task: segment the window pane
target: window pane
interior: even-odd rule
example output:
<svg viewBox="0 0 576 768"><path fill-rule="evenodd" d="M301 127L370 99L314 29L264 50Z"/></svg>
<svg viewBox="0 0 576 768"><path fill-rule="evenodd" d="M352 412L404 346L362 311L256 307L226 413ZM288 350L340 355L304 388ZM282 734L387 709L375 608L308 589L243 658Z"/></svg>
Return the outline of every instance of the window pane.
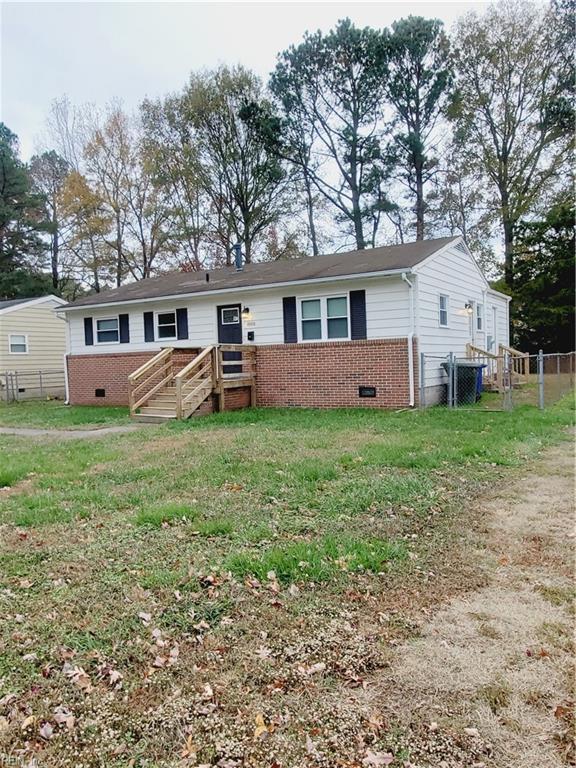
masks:
<svg viewBox="0 0 576 768"><path fill-rule="evenodd" d="M26 339L24 335L11 335L10 340L11 338L11 343L17 345L26 345Z"/></svg>
<svg viewBox="0 0 576 768"><path fill-rule="evenodd" d="M312 340L321 339L321 322L318 318L318 320L303 320L302 325L302 338L305 340Z"/></svg>
<svg viewBox="0 0 576 768"><path fill-rule="evenodd" d="M337 298L327 298L327 315L330 319L330 317L347 317L347 301L346 297L339 297Z"/></svg>
<svg viewBox="0 0 576 768"><path fill-rule="evenodd" d="M175 325L175 313L172 312L168 313L158 314L158 325Z"/></svg>
<svg viewBox="0 0 576 768"><path fill-rule="evenodd" d="M336 318L330 319L329 317L328 322L328 338L346 338L348 335L348 322L347 318Z"/></svg>
<svg viewBox="0 0 576 768"><path fill-rule="evenodd" d="M10 336L10 352L15 353L27 353L27 348L26 339L25 335L15 334Z"/></svg>
<svg viewBox="0 0 576 768"><path fill-rule="evenodd" d="M97 327L98 331L118 330L118 323L117 319L113 318L114 319L98 320L97 323Z"/></svg>
<svg viewBox="0 0 576 768"><path fill-rule="evenodd" d="M321 310L320 309L321 304L320 300L307 300L301 302L301 306L302 316L303 319L319 319Z"/></svg>
<svg viewBox="0 0 576 768"><path fill-rule="evenodd" d="M99 343L114 342L118 341L118 330L109 330L101 331L99 330L97 335Z"/></svg>
<svg viewBox="0 0 576 768"><path fill-rule="evenodd" d="M239 312L238 308L231 308L229 309L222 309L222 324L239 324Z"/></svg>
<svg viewBox="0 0 576 768"><path fill-rule="evenodd" d="M159 338L174 338L176 335L176 327L173 323L169 325L158 325L158 334Z"/></svg>
<svg viewBox="0 0 576 768"><path fill-rule="evenodd" d="M447 325L448 323L448 318L446 310L441 309L440 312L440 324L443 325Z"/></svg>

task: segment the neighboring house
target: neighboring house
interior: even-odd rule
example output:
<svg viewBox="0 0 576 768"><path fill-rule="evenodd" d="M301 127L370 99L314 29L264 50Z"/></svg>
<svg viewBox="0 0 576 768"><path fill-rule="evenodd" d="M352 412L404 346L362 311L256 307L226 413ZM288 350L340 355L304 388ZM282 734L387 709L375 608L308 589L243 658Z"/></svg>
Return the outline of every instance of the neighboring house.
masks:
<svg viewBox="0 0 576 768"><path fill-rule="evenodd" d="M66 344L66 324L63 318L56 315L55 310L66 304L64 300L52 295L41 297L0 301L0 399L25 399L30 397L53 396L63 396L65 391L65 379L64 375Z"/></svg>
<svg viewBox="0 0 576 768"><path fill-rule="evenodd" d="M151 370L150 360L163 348L173 348L180 368L207 346L217 344L250 344L256 373L256 397L259 405L331 407L365 405L399 408L417 403L419 352L446 357L451 352L464 357L469 343L485 349L508 343L508 298L492 289L461 238L451 237L399 245L291 260L241 265L206 272L178 273L132 283L107 292L88 296L62 308L68 320L68 361L70 402L124 404L128 402L128 376L141 366ZM178 382L171 380L167 391L159 393L169 401ZM443 377L438 361L438 382ZM166 368L166 352L160 359Z"/></svg>

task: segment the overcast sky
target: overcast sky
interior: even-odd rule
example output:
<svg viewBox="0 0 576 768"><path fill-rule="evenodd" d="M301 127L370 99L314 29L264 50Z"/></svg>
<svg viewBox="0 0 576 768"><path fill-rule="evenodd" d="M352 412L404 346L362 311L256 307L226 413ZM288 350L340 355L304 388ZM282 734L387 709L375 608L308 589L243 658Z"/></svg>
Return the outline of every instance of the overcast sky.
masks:
<svg viewBox="0 0 576 768"><path fill-rule="evenodd" d="M409 14L440 17L449 27L458 16L472 9L483 10L487 2L435 2L312 2L222 3L68 2L3 2L1 9L1 120L19 136L22 156L26 159L35 151L51 99L67 94L73 103L95 103L101 105L112 99L121 99L128 108L136 107L144 97L155 97L182 88L191 70L213 67L220 63L243 63L264 77L273 69L277 53L293 43L298 43L306 30L328 30L338 19L348 16L358 25L387 26L396 19Z"/></svg>

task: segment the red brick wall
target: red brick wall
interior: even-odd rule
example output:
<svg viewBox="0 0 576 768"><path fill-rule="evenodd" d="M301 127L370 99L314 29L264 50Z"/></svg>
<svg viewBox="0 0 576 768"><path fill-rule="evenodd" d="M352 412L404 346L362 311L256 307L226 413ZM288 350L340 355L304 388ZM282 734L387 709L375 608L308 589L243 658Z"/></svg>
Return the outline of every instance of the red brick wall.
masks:
<svg viewBox="0 0 576 768"><path fill-rule="evenodd" d="M92 355L69 355L67 359L69 383L69 396L71 404L92 405L128 405L128 375L154 356L158 352L134 352L130 353L96 354ZM198 353L197 349L176 351L173 356L174 366L177 371L185 365ZM95 397L95 388L105 388L105 397L99 398Z"/></svg>
<svg viewBox="0 0 576 768"><path fill-rule="evenodd" d="M156 352L137 352L90 355L73 355L68 357L69 392L70 402L75 405L128 405L128 375L154 356ZM225 410L233 410L250 406L250 387L240 387L241 388L227 390L225 397ZM174 369L177 371L185 365L197 354L199 350L176 350L173 355ZM200 414L212 413L215 407L211 396L200 407L196 413ZM105 388L105 397L99 398L95 397L95 388Z"/></svg>
<svg viewBox="0 0 576 768"><path fill-rule="evenodd" d="M273 345L256 347L256 362L257 376L256 399L259 406L346 407L356 406L392 408L407 407L409 403L407 339ZM153 356L153 352L68 356L69 392L71 404L112 405L128 405L128 375ZM250 388L226 390L225 410L247 407L250 402ZM196 354L198 350L183 350L175 354L177 368L182 367ZM376 398L359 398L358 386L376 386L377 394ZM210 397L199 409L198 414L210 413L215 407ZM414 378L418 381L418 365L417 345L414 341ZM105 388L105 398L95 398L95 388ZM415 396L417 400L418 388L415 382Z"/></svg>
<svg viewBox="0 0 576 768"><path fill-rule="evenodd" d="M408 353L406 339L377 340L257 346L257 404L261 406L338 407L352 407L356 406L394 408L407 407L409 403ZM376 386L377 392L376 398L359 398L358 393L359 386ZM417 344L414 340L414 375L417 383ZM414 395L417 399L417 385Z"/></svg>

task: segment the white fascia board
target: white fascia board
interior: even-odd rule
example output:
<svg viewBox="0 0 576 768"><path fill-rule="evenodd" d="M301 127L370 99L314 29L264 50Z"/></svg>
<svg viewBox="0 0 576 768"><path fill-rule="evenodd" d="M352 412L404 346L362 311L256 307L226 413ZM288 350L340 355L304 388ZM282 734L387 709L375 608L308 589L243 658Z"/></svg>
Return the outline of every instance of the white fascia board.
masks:
<svg viewBox="0 0 576 768"><path fill-rule="evenodd" d="M490 294L503 298L509 302L512 300L512 297L509 295L499 291L490 287L487 289L487 293Z"/></svg>
<svg viewBox="0 0 576 768"><path fill-rule="evenodd" d="M38 305L50 301L54 301L61 305L65 305L67 302L59 297L53 295L49 295L28 301L22 299L22 302L0 310L0 315L7 314L14 311Z"/></svg>
<svg viewBox="0 0 576 768"><path fill-rule="evenodd" d="M400 276L403 273L409 274L413 271L411 267L402 269L386 270L375 272L350 274L346 275L281 282L213 290L188 293L170 294L146 298L122 300L77 306L72 306L57 310L65 313L75 311L91 311L114 306L135 305L153 302L200 298L206 296L216 296L224 294L248 292L275 289L282 289L283 287L300 286L312 284L319 284L338 281Z"/></svg>

